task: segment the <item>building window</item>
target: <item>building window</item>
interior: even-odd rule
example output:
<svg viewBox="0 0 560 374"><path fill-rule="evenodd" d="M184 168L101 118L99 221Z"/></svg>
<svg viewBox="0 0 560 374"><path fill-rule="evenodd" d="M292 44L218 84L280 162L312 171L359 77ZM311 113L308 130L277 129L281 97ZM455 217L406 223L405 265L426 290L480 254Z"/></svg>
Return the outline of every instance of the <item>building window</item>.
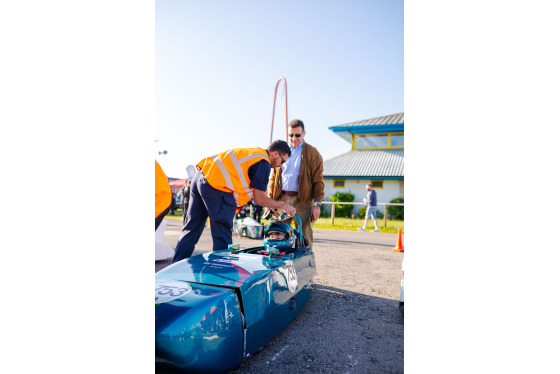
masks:
<svg viewBox="0 0 560 374"><path fill-rule="evenodd" d="M377 189L382 189L383 187L383 180L372 180L370 183L372 187L372 188Z"/></svg>
<svg viewBox="0 0 560 374"><path fill-rule="evenodd" d="M333 183L333 187L336 188L344 188L345 186L345 181L343 180L334 180Z"/></svg>
<svg viewBox="0 0 560 374"><path fill-rule="evenodd" d="M390 137L390 146L391 148L398 147L404 147L404 134L391 134Z"/></svg>
<svg viewBox="0 0 560 374"><path fill-rule="evenodd" d="M364 149L387 148L404 148L404 133L393 133L391 134L364 134L354 135L354 149Z"/></svg>
<svg viewBox="0 0 560 374"><path fill-rule="evenodd" d="M388 140L388 135L355 135L355 149L381 148L388 148L389 145Z"/></svg>

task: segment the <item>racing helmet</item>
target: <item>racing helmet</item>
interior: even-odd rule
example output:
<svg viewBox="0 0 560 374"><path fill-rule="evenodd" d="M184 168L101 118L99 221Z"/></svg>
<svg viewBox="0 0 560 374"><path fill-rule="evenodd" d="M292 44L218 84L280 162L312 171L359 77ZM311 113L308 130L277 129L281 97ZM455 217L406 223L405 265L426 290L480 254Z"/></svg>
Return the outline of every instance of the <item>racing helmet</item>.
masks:
<svg viewBox="0 0 560 374"><path fill-rule="evenodd" d="M296 247L296 236L293 229L288 223L282 222L272 221L265 227L264 232L264 246L266 251L273 254L278 254L278 253L290 250ZM283 239L273 239L269 236L275 232L283 233L286 237Z"/></svg>

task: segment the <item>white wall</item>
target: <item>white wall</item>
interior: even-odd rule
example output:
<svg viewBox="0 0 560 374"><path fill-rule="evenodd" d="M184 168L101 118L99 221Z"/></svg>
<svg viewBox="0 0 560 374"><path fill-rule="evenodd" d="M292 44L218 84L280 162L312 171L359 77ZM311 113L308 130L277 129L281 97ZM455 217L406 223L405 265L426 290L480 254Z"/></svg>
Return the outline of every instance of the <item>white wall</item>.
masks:
<svg viewBox="0 0 560 374"><path fill-rule="evenodd" d="M323 200L328 201L330 196L338 192L349 192L355 195L354 202L362 202L363 198L365 198L367 193L365 186L371 181L369 179L365 180L345 179L345 188L333 188L333 179L324 179L325 189L325 196ZM375 188L377 195L377 203L388 203L393 199L399 197L404 197L404 180L384 180L383 188ZM366 205L355 205L354 208L353 213L357 216L360 207L364 207Z"/></svg>

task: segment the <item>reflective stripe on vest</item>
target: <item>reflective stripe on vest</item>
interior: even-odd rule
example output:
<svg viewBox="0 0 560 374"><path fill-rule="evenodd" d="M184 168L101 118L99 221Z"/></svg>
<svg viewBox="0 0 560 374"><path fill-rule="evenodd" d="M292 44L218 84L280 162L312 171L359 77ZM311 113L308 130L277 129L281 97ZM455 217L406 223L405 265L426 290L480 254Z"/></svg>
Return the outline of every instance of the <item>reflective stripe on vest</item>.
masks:
<svg viewBox="0 0 560 374"><path fill-rule="evenodd" d="M262 159L269 160L266 150L259 148L253 148L251 149L234 149L223 152L216 156L202 160L197 165L202 171L210 185L216 189L228 192L232 192L235 200L238 207L241 207L249 201L253 192L249 185L250 181L248 175L248 168ZM215 172L219 169L219 174Z"/></svg>

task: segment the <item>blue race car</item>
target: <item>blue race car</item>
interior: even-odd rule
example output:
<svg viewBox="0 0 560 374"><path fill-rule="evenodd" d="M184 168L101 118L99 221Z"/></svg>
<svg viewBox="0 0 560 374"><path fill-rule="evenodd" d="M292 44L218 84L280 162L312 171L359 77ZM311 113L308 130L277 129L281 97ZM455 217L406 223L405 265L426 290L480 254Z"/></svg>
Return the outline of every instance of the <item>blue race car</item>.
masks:
<svg viewBox="0 0 560 374"><path fill-rule="evenodd" d="M243 360L256 353L290 324L304 307L311 294L311 281L316 272L315 258L303 234L281 220L269 222L264 231L264 245L240 250L238 243L227 249L198 255L178 262L156 273L155 286L155 356L156 366L166 366L190 372L211 373L226 372L240 365Z"/></svg>

